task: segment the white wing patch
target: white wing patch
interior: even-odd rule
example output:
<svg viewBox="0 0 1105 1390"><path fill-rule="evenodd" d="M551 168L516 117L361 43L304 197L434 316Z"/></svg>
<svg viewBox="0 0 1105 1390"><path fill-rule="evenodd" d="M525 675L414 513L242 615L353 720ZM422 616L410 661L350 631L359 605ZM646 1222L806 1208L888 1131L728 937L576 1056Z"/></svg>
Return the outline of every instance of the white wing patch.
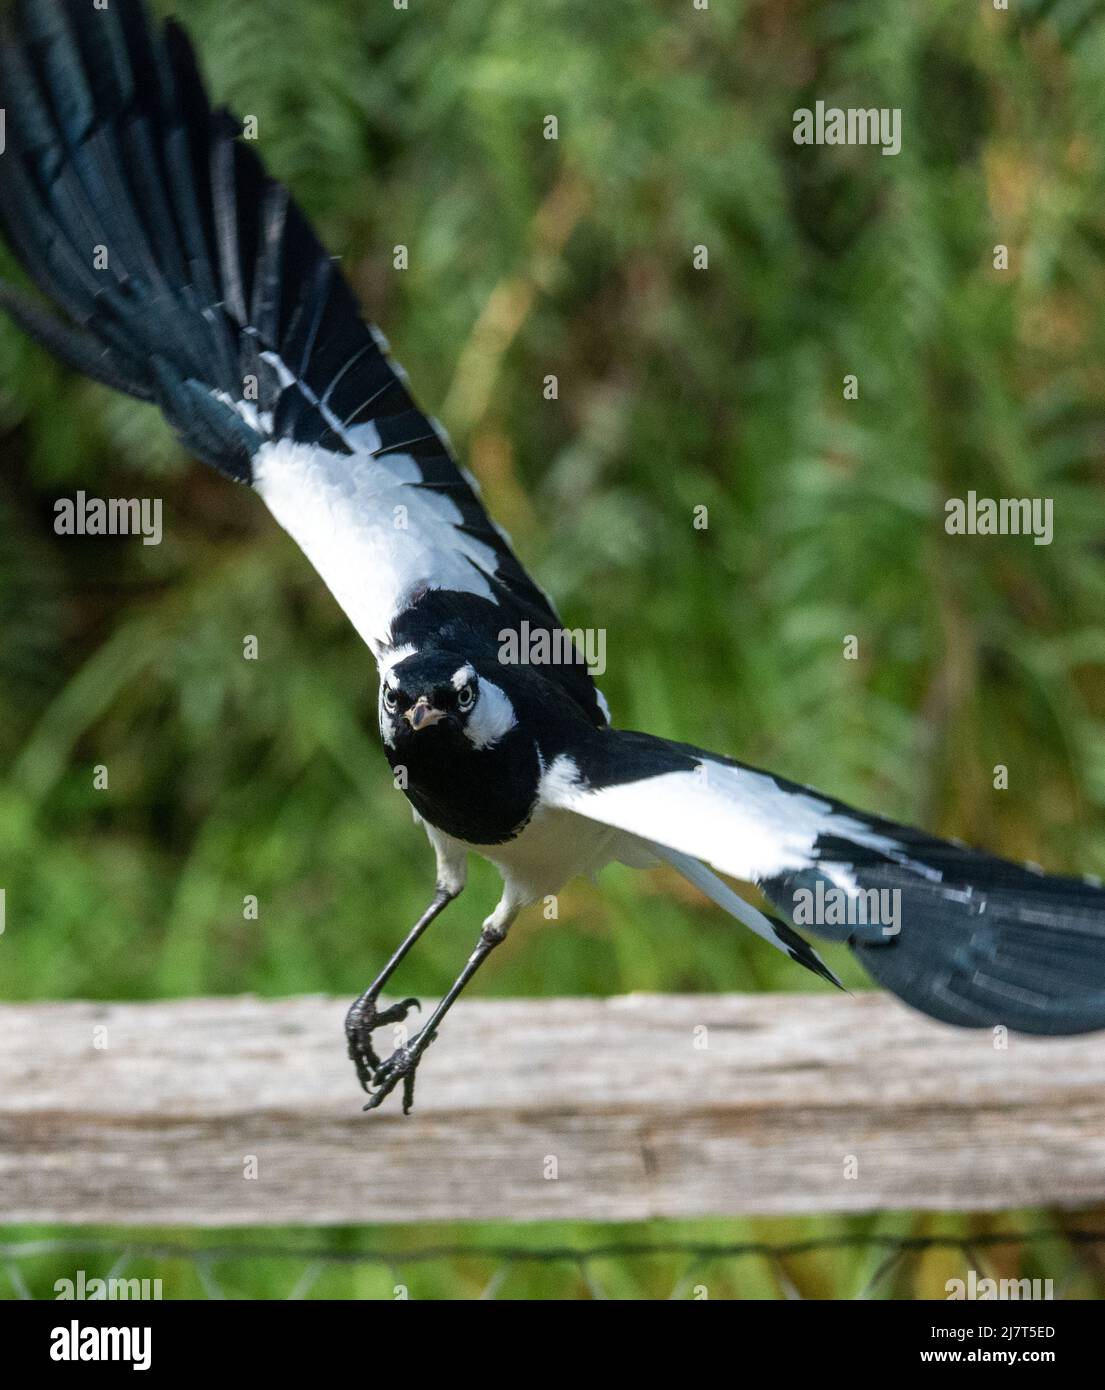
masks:
<svg viewBox="0 0 1105 1390"><path fill-rule="evenodd" d="M810 792L787 792L766 774L706 760L695 771L672 772L593 790L584 784L577 765L566 755L559 756L544 773L539 791L540 803L569 810L708 863L721 872L751 883L815 864L832 881L852 894L858 890L848 868L814 859L813 849L820 834L838 834L865 847L902 859L902 845L852 817L834 814L831 805Z"/></svg>
<svg viewBox="0 0 1105 1390"><path fill-rule="evenodd" d="M462 514L448 497L431 489L409 486L422 481L418 465L410 455L395 454L374 458L366 454L340 455L310 444L285 440L264 444L253 458L254 485L277 521L299 544L357 630L379 659L393 620L420 587L449 588L492 599L493 592L486 575L496 572L497 558L492 548L459 529Z"/></svg>

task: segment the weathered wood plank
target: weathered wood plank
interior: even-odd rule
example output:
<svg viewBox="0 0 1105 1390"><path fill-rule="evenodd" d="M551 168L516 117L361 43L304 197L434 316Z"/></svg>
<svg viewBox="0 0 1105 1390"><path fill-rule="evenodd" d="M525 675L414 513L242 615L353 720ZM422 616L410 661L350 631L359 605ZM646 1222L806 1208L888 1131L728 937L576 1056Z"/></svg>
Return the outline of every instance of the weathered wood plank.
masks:
<svg viewBox="0 0 1105 1390"><path fill-rule="evenodd" d="M1105 1202L1105 1037L1043 1041L1012 1038L1002 1051L989 1034L945 1029L875 994L855 996L672 996L461 1003L426 1057L413 1114L405 1119L393 1097L382 1110L365 1116L343 1046L344 1000L220 998L146 1004L44 1004L0 1007L0 1221L239 1224L380 1222L502 1218L608 1220L912 1207L982 1209Z"/></svg>

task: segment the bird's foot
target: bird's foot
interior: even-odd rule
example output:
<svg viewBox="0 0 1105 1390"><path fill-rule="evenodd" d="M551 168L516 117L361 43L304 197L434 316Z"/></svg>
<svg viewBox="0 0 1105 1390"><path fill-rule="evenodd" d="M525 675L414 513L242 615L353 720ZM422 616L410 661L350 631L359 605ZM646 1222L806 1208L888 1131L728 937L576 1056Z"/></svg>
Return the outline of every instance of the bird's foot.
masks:
<svg viewBox="0 0 1105 1390"><path fill-rule="evenodd" d="M382 1063L372 1044L372 1033L376 1028L404 1021L411 1008L421 1009L419 1001L412 997L381 1010L377 1008L376 996L366 991L349 1009L345 1022L349 1056L354 1063L362 1089L370 1093L374 1077L386 1063Z"/></svg>
<svg viewBox="0 0 1105 1390"><path fill-rule="evenodd" d="M375 1068L374 1085L369 1100L362 1109L367 1111L378 1107L402 1080L403 1087L403 1112L408 1115L413 1104L416 1069L423 1054L435 1035L420 1033L407 1044L398 1048L384 1061Z"/></svg>

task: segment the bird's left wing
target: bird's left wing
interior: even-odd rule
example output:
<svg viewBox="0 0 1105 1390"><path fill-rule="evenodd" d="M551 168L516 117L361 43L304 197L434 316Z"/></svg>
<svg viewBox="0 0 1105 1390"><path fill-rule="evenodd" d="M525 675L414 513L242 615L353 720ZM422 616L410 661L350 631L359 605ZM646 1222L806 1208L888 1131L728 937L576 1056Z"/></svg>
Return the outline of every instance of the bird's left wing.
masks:
<svg viewBox="0 0 1105 1390"><path fill-rule="evenodd" d="M693 747L635 733L606 729L587 734L572 751L549 760L539 792L544 805L567 810L675 852L673 862L684 856L758 886L778 910L819 936L848 942L870 973L908 1003L941 1020L967 1026L1004 1026L1027 1033L1068 1034L1105 1028L1105 889L1087 881L1050 876L858 811L817 792Z"/></svg>
<svg viewBox="0 0 1105 1390"><path fill-rule="evenodd" d="M467 593L555 626L558 619L546 596L530 580L451 456L441 429L418 410L379 333L363 321L350 287L283 186L269 177L229 112L210 108L188 39L174 22L155 29L140 0L115 0L101 8L86 0L20 0L0 37L0 105L7 113L7 148L0 158L0 220L17 257L57 313L4 286L0 301L23 327L71 367L141 399L157 403L189 450L222 472L257 489L279 522L293 535L377 657L390 642L394 621L424 591Z"/></svg>

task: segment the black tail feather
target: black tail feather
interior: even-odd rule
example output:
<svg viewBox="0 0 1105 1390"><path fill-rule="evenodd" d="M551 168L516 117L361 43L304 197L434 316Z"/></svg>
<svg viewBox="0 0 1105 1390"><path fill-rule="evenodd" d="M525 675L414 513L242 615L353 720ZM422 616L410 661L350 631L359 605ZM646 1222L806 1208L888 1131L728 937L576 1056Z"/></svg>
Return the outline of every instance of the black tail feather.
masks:
<svg viewBox="0 0 1105 1390"><path fill-rule="evenodd" d="M848 810L847 814L893 836L899 847L886 854L831 836L817 846L819 866L764 882L762 887L771 901L800 925L822 936L847 941L871 975L909 1004L938 1019L963 1026L1005 1026L1014 1031L1046 1035L1073 1034L1105 1028L1105 890L1087 881L1052 876Z"/></svg>
<svg viewBox="0 0 1105 1390"><path fill-rule="evenodd" d="M820 958L809 944L790 926L778 918L767 915L768 920L793 960L837 988L846 992L844 986L835 974Z"/></svg>

